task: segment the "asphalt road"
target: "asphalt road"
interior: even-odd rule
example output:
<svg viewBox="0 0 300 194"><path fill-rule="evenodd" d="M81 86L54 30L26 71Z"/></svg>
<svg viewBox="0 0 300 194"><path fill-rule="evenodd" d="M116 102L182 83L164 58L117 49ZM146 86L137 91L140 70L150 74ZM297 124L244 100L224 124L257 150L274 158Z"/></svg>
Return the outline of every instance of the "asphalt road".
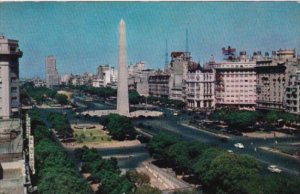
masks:
<svg viewBox="0 0 300 194"><path fill-rule="evenodd" d="M231 150L235 153L241 154L245 154L256 158L262 164L262 173L268 173L267 168L268 165L274 164L283 170L283 174L290 176L294 176L299 174L300 169L300 165L299 161L294 158L290 157L284 155L263 150L258 148L262 146L271 147L275 144L276 140L278 144L282 144L296 142L300 142L300 137L275 138L265 139L267 140L262 139L245 137L241 136L232 136L225 142L220 140L221 138L212 134L207 133L200 130L196 130L189 127L182 126L181 123L190 119L192 117L186 114L181 114L178 116L174 116L172 110L165 108L159 109L167 115L165 117L150 119L138 119L133 122L136 124L142 123L150 126L154 129L151 130L152 133L158 133L161 131L168 131L177 134L181 137L190 141L197 141L220 147L226 150ZM132 154L136 156L119 160L123 168L129 168L137 165L144 160L149 157L146 150L143 150L143 153L136 154L136 152L132 150L121 149L117 154ZM101 105L98 102L94 103L88 102L88 108L99 109ZM235 148L234 144L238 142L243 143L245 147L244 149ZM102 154L106 155L110 155L115 152L111 150L105 154L102 151ZM105 108L111 108L111 106L105 105ZM133 159L137 156L137 160Z"/></svg>
<svg viewBox="0 0 300 194"><path fill-rule="evenodd" d="M163 131L168 131L179 135L184 139L206 143L220 147L226 150L231 150L235 153L241 154L245 154L256 158L262 165L262 172L267 172L266 169L268 165L275 164L284 171L282 173L290 176L299 175L300 165L298 160L294 158L277 153L262 150L262 149L257 148L262 146L270 147L274 145L276 140L278 145L282 143L300 142L300 136L296 137L274 138L265 139L252 138L240 136L231 136L226 142L220 141L221 138L215 135L204 132L200 130L196 130L189 127L182 126L180 123L184 121L189 119L190 116L184 114L177 116L173 116L172 111L168 109L160 109L167 115L163 118L149 119L141 119L135 120L135 124L142 123L146 125L149 125L154 129L150 132L157 133ZM242 143L246 147L243 149L234 147L234 144L239 142ZM255 151L255 146L257 149Z"/></svg>

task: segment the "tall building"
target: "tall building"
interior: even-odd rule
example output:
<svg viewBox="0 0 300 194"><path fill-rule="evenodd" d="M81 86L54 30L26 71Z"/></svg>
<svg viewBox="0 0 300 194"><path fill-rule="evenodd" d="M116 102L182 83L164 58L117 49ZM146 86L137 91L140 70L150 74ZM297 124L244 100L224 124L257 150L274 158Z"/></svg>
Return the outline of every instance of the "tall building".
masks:
<svg viewBox="0 0 300 194"><path fill-rule="evenodd" d="M149 87L149 95L158 97L169 98L169 93L170 89L169 84L170 86L170 75L166 73L161 71L158 71L151 75L150 74L148 79Z"/></svg>
<svg viewBox="0 0 300 194"><path fill-rule="evenodd" d="M288 87L286 89L284 101L285 110L291 113L300 115L300 70L299 68L293 75L292 74L290 78Z"/></svg>
<svg viewBox="0 0 300 194"><path fill-rule="evenodd" d="M183 101L185 97L184 96L184 87L185 87L184 83L186 78L187 72L187 68L188 64L191 59L190 52L172 52L171 55L172 61L171 59L170 68L170 92L169 90L170 95L169 99L181 100Z"/></svg>
<svg viewBox="0 0 300 194"><path fill-rule="evenodd" d="M17 40L13 40L7 39L3 36L0 36L0 94L0 118L7 119L14 115L18 115L20 103L19 94L19 58L22 57L22 53L19 48Z"/></svg>
<svg viewBox="0 0 300 194"><path fill-rule="evenodd" d="M141 75L136 78L136 89L139 94L145 96L149 96L149 81L148 81L150 76L155 73L153 69L146 69L141 72Z"/></svg>
<svg viewBox="0 0 300 194"><path fill-rule="evenodd" d="M0 193L12 193L17 194L26 193L26 189L24 187L26 181L25 172L25 162L23 158L23 137L21 121L19 113L20 104L19 99L19 58L22 57L22 53L19 48L17 40L8 39L3 36L0 36Z"/></svg>
<svg viewBox="0 0 300 194"><path fill-rule="evenodd" d="M254 110L256 103L256 74L255 70L256 62L253 60L246 57L246 51L240 52L238 58L235 54L236 49L228 47L227 49L223 48L223 53L225 57L223 61L214 65L216 72L216 107L236 107L240 109Z"/></svg>
<svg viewBox="0 0 300 194"><path fill-rule="evenodd" d="M110 67L107 63L106 65L99 65L97 69L97 79L94 81L98 83L101 82L103 83L103 86L105 86L111 82L111 74Z"/></svg>
<svg viewBox="0 0 300 194"><path fill-rule="evenodd" d="M295 50L285 49L287 50L280 50L272 52L272 57L269 57L268 55L261 59L256 61L257 85L257 94L256 109L264 109L273 110L271 109L284 110L284 99L286 88L288 87L290 76L296 72L296 63L297 65L295 54Z"/></svg>
<svg viewBox="0 0 300 194"><path fill-rule="evenodd" d="M126 65L126 38L125 23L123 19L122 19L119 24L119 37L118 52L119 50L118 60L119 64L118 69L118 79L117 100L117 112L122 115L128 116L129 114L129 108L128 87L128 71Z"/></svg>
<svg viewBox="0 0 300 194"><path fill-rule="evenodd" d="M215 70L211 68L206 68L208 69L203 68L199 65L197 65L191 64L191 68L188 68L185 91L187 107L192 110L201 110L205 111L214 109L215 107Z"/></svg>
<svg viewBox="0 0 300 194"><path fill-rule="evenodd" d="M48 88L52 88L52 87L60 84L60 76L56 68L56 61L55 57L51 55L51 56L46 57L45 63L46 69L46 85Z"/></svg>

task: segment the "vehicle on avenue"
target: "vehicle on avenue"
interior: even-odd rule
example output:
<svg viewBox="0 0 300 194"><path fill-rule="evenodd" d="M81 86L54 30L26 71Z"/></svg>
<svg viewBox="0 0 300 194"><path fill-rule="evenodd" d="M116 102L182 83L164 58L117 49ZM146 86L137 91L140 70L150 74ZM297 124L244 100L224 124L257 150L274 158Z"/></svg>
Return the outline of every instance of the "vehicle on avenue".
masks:
<svg viewBox="0 0 300 194"><path fill-rule="evenodd" d="M281 173L283 171L275 165L269 165L267 169L271 172L277 173Z"/></svg>
<svg viewBox="0 0 300 194"><path fill-rule="evenodd" d="M237 143L233 145L237 148L243 149L244 147L245 146L241 143Z"/></svg>
<svg viewBox="0 0 300 194"><path fill-rule="evenodd" d="M178 116L179 115L179 111L178 113L177 111L173 113L174 116Z"/></svg>

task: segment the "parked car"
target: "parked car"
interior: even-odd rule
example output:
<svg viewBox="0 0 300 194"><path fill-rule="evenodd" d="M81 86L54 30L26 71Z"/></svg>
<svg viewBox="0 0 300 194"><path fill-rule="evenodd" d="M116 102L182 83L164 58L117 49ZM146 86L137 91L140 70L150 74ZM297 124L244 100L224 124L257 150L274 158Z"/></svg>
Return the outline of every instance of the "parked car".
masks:
<svg viewBox="0 0 300 194"><path fill-rule="evenodd" d="M233 145L237 148L244 149L244 145L241 143L237 143Z"/></svg>
<svg viewBox="0 0 300 194"><path fill-rule="evenodd" d="M275 165L269 165L267 169L271 172L277 173L281 173L283 171Z"/></svg>

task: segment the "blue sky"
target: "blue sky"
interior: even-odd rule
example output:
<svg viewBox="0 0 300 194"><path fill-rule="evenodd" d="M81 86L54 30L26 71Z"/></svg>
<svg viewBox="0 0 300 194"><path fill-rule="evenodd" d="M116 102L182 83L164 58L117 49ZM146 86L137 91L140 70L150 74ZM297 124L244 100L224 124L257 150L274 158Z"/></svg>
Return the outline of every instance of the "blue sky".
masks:
<svg viewBox="0 0 300 194"><path fill-rule="evenodd" d="M189 32L189 49L192 53L193 59L202 63L208 60L212 53L218 61L222 59L221 48L230 45L238 50L246 50L248 54L258 50L271 52L280 48L294 48L300 53L300 4L295 2L175 2L80 2L67 3L61 2L50 2L46 3L0 3L0 32L9 38L19 40L19 45L24 54L20 62L20 77L44 76L45 56L54 54L57 59L57 68L61 74L70 73L96 72L96 67L100 64L106 64L117 65L117 43L118 23L122 17L126 23L128 64L143 60L149 68L163 68L165 59L165 41L168 40L169 53L173 51L185 51L186 28Z"/></svg>

